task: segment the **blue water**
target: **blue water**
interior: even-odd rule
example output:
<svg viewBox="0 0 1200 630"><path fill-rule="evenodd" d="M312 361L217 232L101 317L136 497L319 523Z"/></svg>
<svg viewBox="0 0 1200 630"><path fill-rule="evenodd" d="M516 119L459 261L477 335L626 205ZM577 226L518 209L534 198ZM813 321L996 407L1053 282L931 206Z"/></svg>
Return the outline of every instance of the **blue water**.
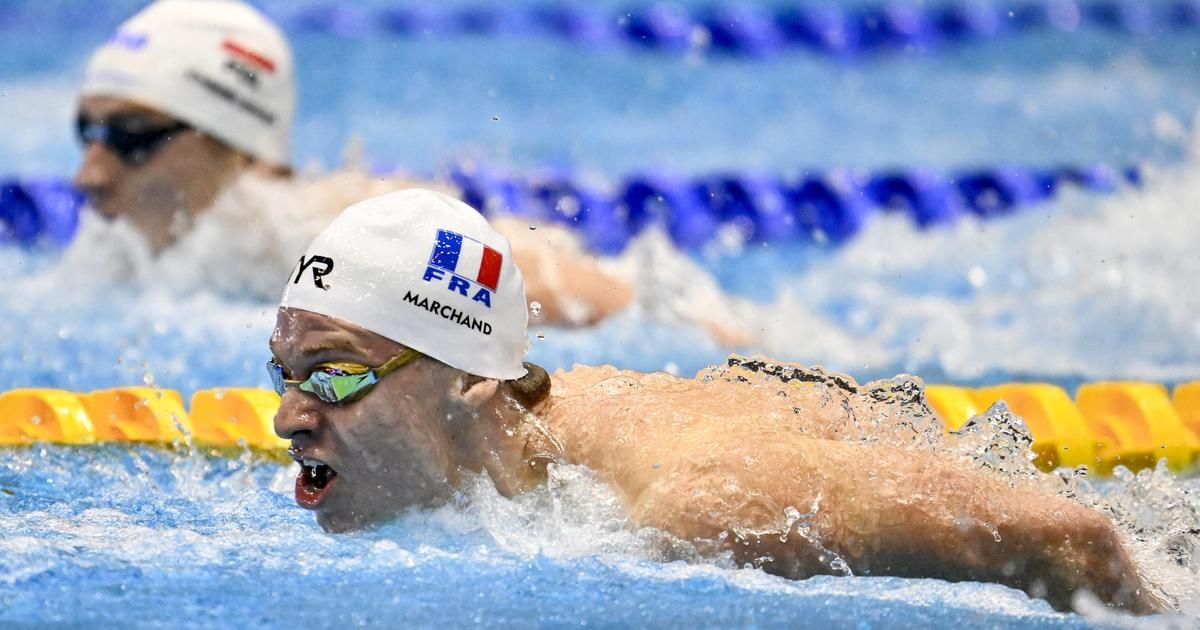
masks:
<svg viewBox="0 0 1200 630"><path fill-rule="evenodd" d="M1178 147L1165 146L1154 136L1153 119L1162 112L1188 122L1200 106L1200 86L1195 73L1200 31L1169 37L1133 37L1099 30L1038 34L916 55L901 55L843 63L797 51L759 62L706 57L691 59L618 47L592 50L545 37L398 39L375 36L362 41L306 32L294 34L301 104L295 140L297 164L337 164L348 138L360 137L371 160L427 173L466 157L523 168L555 163L610 176L636 169L667 168L686 173L733 168L760 168L779 173L839 165L862 167L905 165L952 167L1012 162L1039 165L1098 162L1121 164L1180 158ZM0 173L66 174L78 154L69 137L73 95L89 51L109 36L109 27L140 2L112 2L82 24L70 2L41 2L11 1L32 17L3 28L7 55L0 71L6 89L0 112L16 135L6 137L15 149L0 157Z"/></svg>
<svg viewBox="0 0 1200 630"><path fill-rule="evenodd" d="M50 447L7 454L0 466L0 549L0 623L135 625L146 627L287 626L554 626L793 626L797 623L862 627L938 627L983 624L993 627L1085 628L1081 619L1054 613L1044 604L997 585L951 586L931 580L816 578L800 583L710 566L655 562L620 551L633 546L615 525L589 523L589 511L558 504L558 517L479 492L475 506L415 514L379 531L335 536L322 533L276 486L279 467L260 465L249 471L240 463L137 448L74 449ZM505 529L506 509L527 520L518 534Z"/></svg>
<svg viewBox="0 0 1200 630"><path fill-rule="evenodd" d="M690 374L730 352L695 323L687 290L719 287L730 321L754 334L743 350L834 367L864 380L909 370L931 381L979 383L1026 378L1073 385L1085 379L1124 378L1179 382L1200 378L1200 301L1195 289L1200 198L1195 118L1200 110L1200 39L1194 36L1141 38L1091 31L1038 34L930 53L838 62L797 51L766 61L660 55L627 48L586 49L552 39L351 40L293 32L301 76L301 109L295 137L296 164L315 170L338 165L345 145L357 137L368 161L436 176L449 164L471 159L522 170L553 164L605 179L656 167L689 173L731 168L793 173L805 168L1079 163L1142 164L1149 170L1145 188L1101 197L1075 192L1001 220L919 233L903 217L879 216L843 249L793 245L746 249L718 243L690 258L647 238L632 248L642 303L588 330L536 327L531 358L553 370L580 362ZM855 577L788 582L714 560L665 562L650 533L625 530L601 486L573 476L559 497L546 491L508 502L479 484L453 506L410 515L378 531L330 537L291 502L290 470L275 463L136 448L45 448L0 450L0 626L31 624L173 627L316 625L698 626L1079 627L1104 620L1054 613L1043 603L1001 586ZM3 251L0 262L8 276L0 316L0 388L45 386L81 390L147 382L183 392L226 385L260 386L275 304L204 289L178 289L174 275L85 288L38 279L58 266L58 254ZM70 134L76 87L87 54L137 2L105 2L80 25L76 2L13 0L0 17L0 173L69 176L79 155ZM1141 519L1186 523L1200 490L1195 478L1146 491L1117 483L1115 495L1177 497L1138 512ZM1147 558L1160 563L1164 529L1148 526ZM1200 614L1195 587L1177 592L1188 615ZM1195 585L1200 559L1183 568Z"/></svg>

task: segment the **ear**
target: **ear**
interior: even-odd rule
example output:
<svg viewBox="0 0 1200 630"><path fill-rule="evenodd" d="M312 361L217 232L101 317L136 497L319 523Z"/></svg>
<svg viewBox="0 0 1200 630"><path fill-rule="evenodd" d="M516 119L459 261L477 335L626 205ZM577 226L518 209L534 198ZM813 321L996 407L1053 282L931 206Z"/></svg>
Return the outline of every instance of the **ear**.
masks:
<svg viewBox="0 0 1200 630"><path fill-rule="evenodd" d="M464 407L471 409L479 409L497 393L500 384L499 380L494 379L466 377L462 382L462 386L451 392L451 397Z"/></svg>

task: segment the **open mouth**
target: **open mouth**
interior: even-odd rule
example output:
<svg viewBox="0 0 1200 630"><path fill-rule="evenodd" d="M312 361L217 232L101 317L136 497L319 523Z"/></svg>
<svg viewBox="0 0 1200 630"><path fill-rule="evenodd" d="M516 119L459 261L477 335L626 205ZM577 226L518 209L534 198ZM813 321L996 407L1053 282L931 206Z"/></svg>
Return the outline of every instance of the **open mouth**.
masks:
<svg viewBox="0 0 1200 630"><path fill-rule="evenodd" d="M320 506L337 477L337 472L322 461L307 458L300 461L301 468L296 478L295 487L295 498L298 505L303 508L313 510Z"/></svg>

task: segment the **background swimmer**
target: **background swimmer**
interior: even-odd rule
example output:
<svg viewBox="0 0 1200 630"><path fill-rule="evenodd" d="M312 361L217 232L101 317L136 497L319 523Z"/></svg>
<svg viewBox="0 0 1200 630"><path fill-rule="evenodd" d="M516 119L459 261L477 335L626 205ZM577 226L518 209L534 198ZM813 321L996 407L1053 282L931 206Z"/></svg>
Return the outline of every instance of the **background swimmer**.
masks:
<svg viewBox="0 0 1200 630"><path fill-rule="evenodd" d="M414 184L403 178L374 178L355 166L331 175L290 178L289 139L296 101L292 54L283 33L257 10L237 0L159 0L125 22L89 63L79 107L78 135L86 150L74 180L96 210L109 219L121 218L149 243L146 259L166 257L166 266L208 268L204 261L242 261L238 278L204 276L202 282L230 292L274 300L277 273L294 265L303 246L338 210L360 199ZM530 275L530 298L540 303L542 323L590 324L630 305L634 295L630 284L580 248L575 237L560 228L546 227L533 236L528 224L510 220L499 222L520 246L515 254ZM112 238L102 226L85 226L83 241ZM118 250L137 249L126 241ZM123 267L112 274L119 277L128 273Z"/></svg>
<svg viewBox="0 0 1200 630"><path fill-rule="evenodd" d="M858 425L904 414L929 414L919 397L890 396L886 385L862 389L846 378L756 364L704 371L694 379L581 367L552 376L520 360L528 347L522 278L504 238L466 205L432 191L410 190L374 198L348 209L313 241L306 255L331 261L319 279L300 270L289 278L272 340L272 373L283 400L274 425L301 466L295 487L296 500L332 532L356 529L393 518L408 508L444 502L469 472L486 473L501 493L509 497L539 485L554 462L586 465L617 490L634 525L658 528L703 549L731 552L737 560L792 578L829 572L1001 582L1068 608L1075 591L1085 588L1109 604L1144 613L1159 607L1109 520L1073 502L983 476L954 460L895 439L867 445L846 440ZM461 325L462 314L491 323L488 334ZM488 295L487 301L455 289L463 283Z"/></svg>
<svg viewBox="0 0 1200 630"><path fill-rule="evenodd" d="M109 218L123 217L139 230L156 252L168 247L242 173L252 171L275 174L288 172L290 131L295 109L295 86L291 51L282 32L258 11L240 2L175 1L154 3L122 25L114 36L90 59L81 93L77 131L85 151L75 179L93 207Z"/></svg>

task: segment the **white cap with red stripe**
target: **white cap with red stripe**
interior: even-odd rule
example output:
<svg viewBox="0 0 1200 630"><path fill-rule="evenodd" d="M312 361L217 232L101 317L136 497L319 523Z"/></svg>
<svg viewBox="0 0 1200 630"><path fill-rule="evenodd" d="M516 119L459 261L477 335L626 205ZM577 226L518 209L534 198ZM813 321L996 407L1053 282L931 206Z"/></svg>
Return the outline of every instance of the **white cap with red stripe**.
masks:
<svg viewBox="0 0 1200 630"><path fill-rule="evenodd" d="M350 206L316 237L289 275L280 306L306 310L348 321L471 374L498 379L515 379L527 373L521 362L530 345L527 333L528 315L523 276L512 260L509 241L490 226L478 212L464 203L441 193L420 189L409 189L376 197Z"/></svg>
<svg viewBox="0 0 1200 630"><path fill-rule="evenodd" d="M94 54L89 63L82 90L82 96L107 96L127 99L164 112L252 156L275 166L286 166L289 162L289 139L295 106L295 85L291 50L284 35L271 21L247 3L236 0L158 0L120 25L116 34Z"/></svg>

